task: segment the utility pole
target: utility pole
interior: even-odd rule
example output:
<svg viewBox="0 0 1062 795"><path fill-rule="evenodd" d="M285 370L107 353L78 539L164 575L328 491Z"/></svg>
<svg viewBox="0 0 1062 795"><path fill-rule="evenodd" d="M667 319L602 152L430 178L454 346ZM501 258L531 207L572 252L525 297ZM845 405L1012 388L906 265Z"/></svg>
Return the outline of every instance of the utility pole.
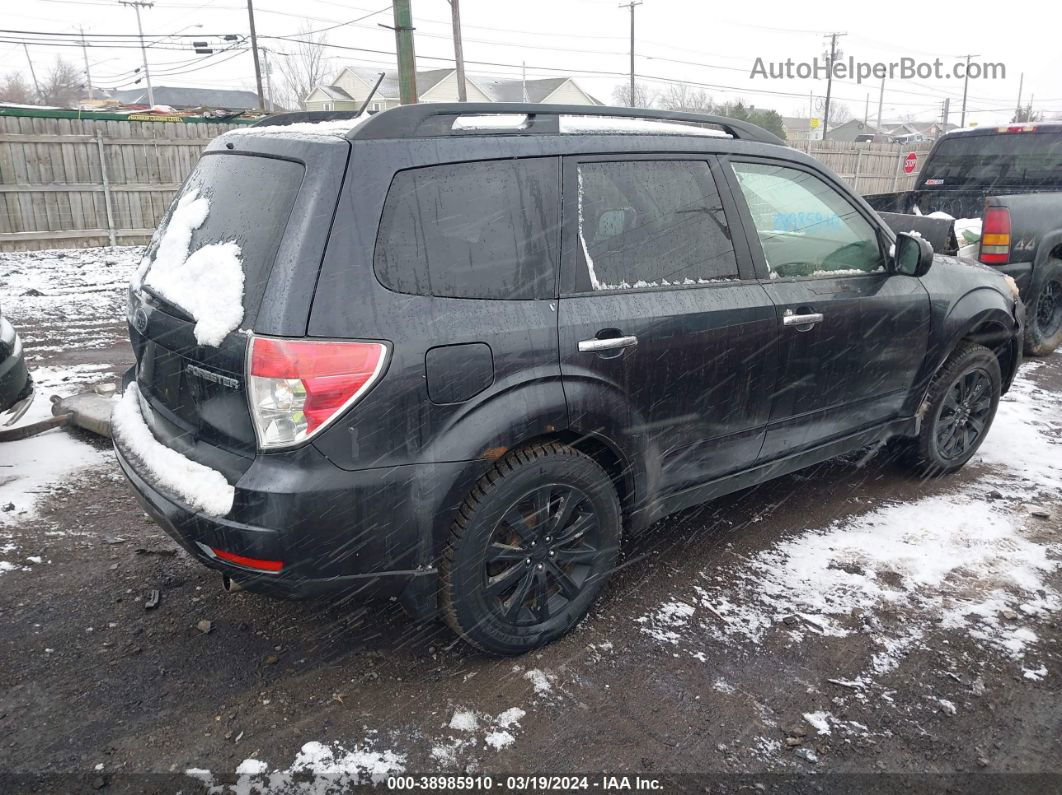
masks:
<svg viewBox="0 0 1062 795"><path fill-rule="evenodd" d="M1021 73L1020 77L1018 97L1016 109L1015 121L1019 120L1019 115L1021 111L1022 107L1023 81L1024 77L1024 73Z"/></svg>
<svg viewBox="0 0 1062 795"><path fill-rule="evenodd" d="M265 109L272 114L273 111L272 91L271 78L271 66L268 59L269 49L262 47L263 70L265 75L266 100L265 103Z"/></svg>
<svg viewBox="0 0 1062 795"><path fill-rule="evenodd" d="M832 86L833 66L837 57L837 38L848 34L834 32L826 35L830 40L830 49L828 63L828 77L827 90L824 107L823 130L823 141L827 139L832 91Z"/></svg>
<svg viewBox="0 0 1062 795"><path fill-rule="evenodd" d="M885 79L883 76L879 93L879 100L877 118L877 127L879 132L881 132L882 122L883 99L885 83Z"/></svg>
<svg viewBox="0 0 1062 795"><path fill-rule="evenodd" d="M980 57L979 54L969 54L964 56L966 61L966 68L964 74L964 84L962 106L960 127L965 128L966 124L967 96L969 77L969 69L971 58L976 57Z"/></svg>
<svg viewBox="0 0 1062 795"><path fill-rule="evenodd" d="M943 102L942 123L942 132L946 133L950 118L950 98L945 98Z"/></svg>
<svg viewBox="0 0 1062 795"><path fill-rule="evenodd" d="M522 75L521 79L522 87L522 100L525 104L529 102L529 96L527 91L526 72L526 61L522 61Z"/></svg>
<svg viewBox="0 0 1062 795"><path fill-rule="evenodd" d="M33 63L26 43L23 43L24 49L27 59L31 76L38 101L41 101L41 94L39 84L37 80Z"/></svg>
<svg viewBox="0 0 1062 795"><path fill-rule="evenodd" d="M410 0L393 0L393 13L399 76L400 102L404 105L417 103L416 68L411 8Z"/></svg>
<svg viewBox="0 0 1062 795"><path fill-rule="evenodd" d="M83 27L79 26L79 31L81 35L86 78L87 82L88 97L89 101L94 99L89 60L87 54L87 46L83 31Z"/></svg>
<svg viewBox="0 0 1062 795"><path fill-rule="evenodd" d="M149 104L151 106L155 105L153 90L149 72L146 51L142 29L140 11L141 7L149 8L153 7L153 2L149 2L145 0L120 0L120 4L133 7L136 14L138 29L139 40L142 53L142 66L147 87Z"/></svg>
<svg viewBox="0 0 1062 795"><path fill-rule="evenodd" d="M619 4L620 8L629 8L630 14L630 76L629 103L631 107L635 107L636 97L635 70L635 7L642 4L642 0L631 0L627 3Z"/></svg>
<svg viewBox="0 0 1062 795"><path fill-rule="evenodd" d="M256 87L260 110L265 110L266 108L263 90L262 76L254 17L253 0L247 0L251 45L255 75Z"/></svg>
<svg viewBox="0 0 1062 795"><path fill-rule="evenodd" d="M467 93L464 64L460 16L459 0L449 0L452 14L452 29L458 86L458 97L460 102L467 102Z"/></svg>
<svg viewBox="0 0 1062 795"><path fill-rule="evenodd" d="M865 109L864 120L864 128L867 126L869 117L869 100L870 96L869 91L866 95Z"/></svg>

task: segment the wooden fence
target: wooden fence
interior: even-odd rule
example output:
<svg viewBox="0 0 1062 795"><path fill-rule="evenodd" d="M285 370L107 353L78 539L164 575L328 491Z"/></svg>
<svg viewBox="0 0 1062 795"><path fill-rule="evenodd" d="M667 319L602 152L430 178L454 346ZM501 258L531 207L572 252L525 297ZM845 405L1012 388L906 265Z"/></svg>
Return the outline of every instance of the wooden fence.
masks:
<svg viewBox="0 0 1062 795"><path fill-rule="evenodd" d="M36 118L0 116L0 250L15 250L145 243L151 236L177 190L198 159L200 152L212 138L237 125L209 123L196 124Z"/></svg>
<svg viewBox="0 0 1062 795"><path fill-rule="evenodd" d="M195 124L36 118L0 116L0 250L34 249L144 243L151 237L176 192L210 139L237 125L208 123ZM928 148L915 149L898 145L803 141L792 145L829 165L858 192L864 194L911 189L917 173L905 174L904 161L910 151L918 153L917 168L923 163Z"/></svg>
<svg viewBox="0 0 1062 795"><path fill-rule="evenodd" d="M789 143L792 147L809 154L827 165L848 183L854 191L862 195L909 190L913 188L920 169L932 144L913 145L856 143L827 141L799 141ZM915 167L913 173L907 174L904 169L906 158L912 152L916 153Z"/></svg>

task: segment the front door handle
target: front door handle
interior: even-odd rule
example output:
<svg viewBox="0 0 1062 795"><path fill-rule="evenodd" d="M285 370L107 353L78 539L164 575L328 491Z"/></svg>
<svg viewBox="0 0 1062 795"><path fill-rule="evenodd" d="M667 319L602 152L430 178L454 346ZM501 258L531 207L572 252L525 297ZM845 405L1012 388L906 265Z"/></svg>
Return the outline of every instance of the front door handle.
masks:
<svg viewBox="0 0 1062 795"><path fill-rule="evenodd" d="M814 313L796 314L791 309L787 309L783 315L783 325L789 327L796 327L800 330L808 330L815 325L822 322L824 318L823 313Z"/></svg>
<svg viewBox="0 0 1062 795"><path fill-rule="evenodd" d="M638 341L636 336L621 336L601 339L597 338L579 341L578 346L579 352L597 352L630 347L637 345Z"/></svg>

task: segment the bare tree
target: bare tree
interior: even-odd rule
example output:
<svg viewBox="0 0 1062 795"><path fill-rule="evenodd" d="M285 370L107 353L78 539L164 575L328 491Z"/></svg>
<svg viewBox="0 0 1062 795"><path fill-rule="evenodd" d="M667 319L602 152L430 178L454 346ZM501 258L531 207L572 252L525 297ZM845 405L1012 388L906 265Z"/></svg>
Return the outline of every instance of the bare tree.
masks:
<svg viewBox="0 0 1062 795"><path fill-rule="evenodd" d="M26 81L21 72L16 71L7 74L0 83L0 100L16 104L32 104L34 100L34 94L32 89Z"/></svg>
<svg viewBox="0 0 1062 795"><path fill-rule="evenodd" d="M301 27L297 37L300 41L276 59L279 63L280 80L274 82L273 89L275 103L287 108L302 108L306 97L316 86L323 83L330 68L329 59L325 56L326 34L313 34L310 23L306 20Z"/></svg>
<svg viewBox="0 0 1062 795"><path fill-rule="evenodd" d="M671 83L659 96L659 103L664 109L679 111L704 112L712 112L715 108L715 104L709 95L702 89L694 88L682 83Z"/></svg>
<svg viewBox="0 0 1062 795"><path fill-rule="evenodd" d="M829 123L831 127L837 125L841 124L852 119L853 115L851 111L847 105L841 102L835 100L831 100L830 107L830 116ZM825 97L815 97L815 115L821 119L824 113L825 107Z"/></svg>
<svg viewBox="0 0 1062 795"><path fill-rule="evenodd" d="M40 95L39 99L42 104L60 107L71 107L76 106L80 98L84 81L80 72L73 64L57 56L54 64L44 80L40 83Z"/></svg>
<svg viewBox="0 0 1062 795"><path fill-rule="evenodd" d="M613 105L627 107L648 108L652 107L656 97L647 84L640 82L635 82L634 103L631 102L630 89L630 83L625 83L616 87L612 93Z"/></svg>

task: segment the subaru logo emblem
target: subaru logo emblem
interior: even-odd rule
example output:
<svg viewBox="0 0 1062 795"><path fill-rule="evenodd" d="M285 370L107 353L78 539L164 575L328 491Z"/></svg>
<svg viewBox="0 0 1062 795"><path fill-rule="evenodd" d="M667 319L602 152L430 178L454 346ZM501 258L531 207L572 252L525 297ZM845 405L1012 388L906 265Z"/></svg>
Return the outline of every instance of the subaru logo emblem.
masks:
<svg viewBox="0 0 1062 795"><path fill-rule="evenodd" d="M143 307L138 307L135 311L133 317L133 325L138 332L144 334L148 326L148 314Z"/></svg>

